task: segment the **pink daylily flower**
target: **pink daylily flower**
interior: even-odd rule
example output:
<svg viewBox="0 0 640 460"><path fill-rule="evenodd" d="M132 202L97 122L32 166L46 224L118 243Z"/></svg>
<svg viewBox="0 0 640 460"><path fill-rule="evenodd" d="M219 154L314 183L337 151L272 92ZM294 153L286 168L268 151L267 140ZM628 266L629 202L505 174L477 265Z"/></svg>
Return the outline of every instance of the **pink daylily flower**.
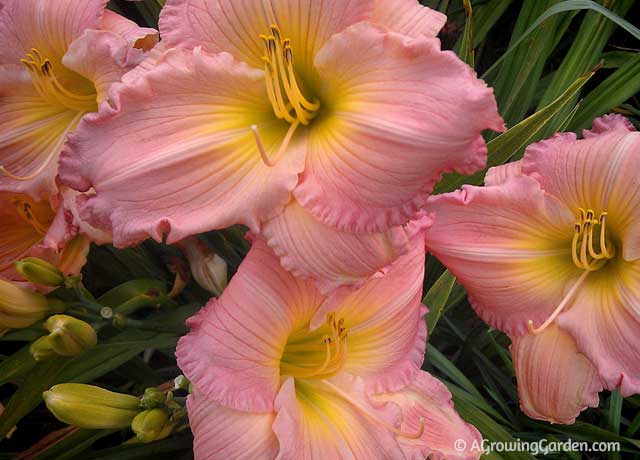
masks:
<svg viewBox="0 0 640 460"><path fill-rule="evenodd" d="M558 134L552 138L529 146L521 161L489 170L483 187L464 186L461 191L431 198L427 210L435 214L435 223L426 233L428 249L452 271L468 291L470 302L478 314L491 325L530 345L513 345L517 348L533 346L545 348L544 355L551 356L551 339L518 338L525 334L539 334L556 324L560 333L570 335L563 341L575 341L575 351L569 346L563 353L581 353L595 368L606 389L619 389L624 396L640 392L640 292L637 287L640 282L640 215L638 211L640 188L636 172L640 169L640 136L626 119L617 115L609 115L595 120L592 131L583 131L584 139L578 140L573 133ZM565 414L551 413L544 416L570 422L581 408L593 401L585 393L581 403ZM592 392L595 386L584 362L580 385Z"/></svg>
<svg viewBox="0 0 640 460"><path fill-rule="evenodd" d="M0 192L0 278L12 281L24 282L25 280L15 271L14 262L26 257L36 257L50 262L67 275L78 273L85 263L89 248L89 240L78 234L78 229L73 223L73 218L64 206L61 195L41 196L38 201L26 194L7 192Z"/></svg>
<svg viewBox="0 0 640 460"><path fill-rule="evenodd" d="M460 418L453 408L450 393L441 383L420 369L425 350L426 328L423 318L425 309L420 302L424 267L424 243L417 239L410 252L400 257L383 277L370 280L357 290L341 289L325 297L311 282L296 278L284 269L262 239L257 239L238 271L219 299L215 299L188 321L192 331L180 340L177 350L178 363L196 389L188 401L196 459L272 459L319 460L343 458L393 459L444 458L479 458L480 452L455 452L454 440L464 438L470 447L481 435Z"/></svg>
<svg viewBox="0 0 640 460"><path fill-rule="evenodd" d="M411 0L168 0L161 13L160 28L165 48L172 48L113 90L110 106L104 105L99 116L83 120L61 160L61 178L75 190L96 192L81 203L81 215L94 225L111 232L116 246L132 245L150 236L173 243L195 233L241 223L259 233L262 223L279 215L290 201L292 192L304 210L327 226L351 233L377 233L405 224L420 209L441 173L454 169L469 174L485 165L486 147L480 133L485 129L503 130L492 92L454 53L442 51L435 35L447 18Z"/></svg>
<svg viewBox="0 0 640 460"><path fill-rule="evenodd" d="M55 194L58 157L69 133L73 131L85 114L97 111L98 104L106 99L108 87L142 60L142 52L132 46L148 47L156 39L157 31L142 28L112 12L105 10L106 0L3 0L0 12L0 80L0 190L29 194L35 199L39 199L41 194Z"/></svg>

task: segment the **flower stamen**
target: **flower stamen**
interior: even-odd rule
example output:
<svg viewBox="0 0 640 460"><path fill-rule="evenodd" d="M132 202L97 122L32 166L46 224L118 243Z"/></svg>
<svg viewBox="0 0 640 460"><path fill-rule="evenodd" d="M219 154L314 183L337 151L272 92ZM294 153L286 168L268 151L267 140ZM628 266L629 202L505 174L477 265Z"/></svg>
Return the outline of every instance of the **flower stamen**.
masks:
<svg viewBox="0 0 640 460"><path fill-rule="evenodd" d="M572 242L572 258L574 263L578 268L590 271L595 271L604 266L607 260L612 259L615 255L615 248L607 237L606 224L607 212L602 212L596 220L594 210L579 208L579 219L574 223L574 234ZM595 241L599 247L597 250L594 244L594 238L593 234L597 226L599 229L599 238Z"/></svg>
<svg viewBox="0 0 640 460"><path fill-rule="evenodd" d="M319 101L310 102L303 94L298 84L293 65L293 52L289 39L283 39L280 29L275 25L271 25L271 35L259 35L265 46L265 55L262 59L265 64L264 68L267 93L275 114L278 118L283 119L290 123L298 122L307 126L315 116L320 107Z"/></svg>
<svg viewBox="0 0 640 460"><path fill-rule="evenodd" d="M45 100L54 105L58 105L79 112L91 112L97 110L96 95L94 94L84 95L75 93L66 89L60 82L56 76L51 60L42 56L38 49L32 48L31 50L21 62L26 66L30 74L32 81L37 93Z"/></svg>
<svg viewBox="0 0 640 460"><path fill-rule="evenodd" d="M48 232L47 226L40 222L34 214L32 204L28 200L24 199L14 198L11 202L16 209L18 216L24 221L33 227L36 232L43 236Z"/></svg>

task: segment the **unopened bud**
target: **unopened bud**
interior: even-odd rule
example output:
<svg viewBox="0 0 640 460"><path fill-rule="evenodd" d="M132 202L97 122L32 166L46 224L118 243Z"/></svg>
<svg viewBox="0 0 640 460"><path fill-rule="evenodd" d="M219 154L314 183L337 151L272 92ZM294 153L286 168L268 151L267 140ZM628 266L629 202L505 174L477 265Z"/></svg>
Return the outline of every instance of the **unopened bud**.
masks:
<svg viewBox="0 0 640 460"><path fill-rule="evenodd" d="M29 289L23 288L11 282L0 279L0 329L8 328L13 329L25 328L44 318L49 310L49 305L47 299L42 295Z"/></svg>
<svg viewBox="0 0 640 460"><path fill-rule="evenodd" d="M191 383L187 377L181 374L174 379L174 389L180 389L185 390L190 392L191 388Z"/></svg>
<svg viewBox="0 0 640 460"><path fill-rule="evenodd" d="M139 398L131 395L116 393L90 385L70 383L56 385L42 395L48 408L58 420L73 426L89 429L116 429L128 427L140 412L139 403Z"/></svg>
<svg viewBox="0 0 640 460"><path fill-rule="evenodd" d="M32 356L35 361L43 361L57 355L57 354L54 350L49 336L39 337L35 342L30 345L29 350Z"/></svg>
<svg viewBox="0 0 640 460"><path fill-rule="evenodd" d="M151 409L160 407L164 406L167 399L167 395L162 391L154 387L146 388L144 394L141 398L140 405L147 409Z"/></svg>
<svg viewBox="0 0 640 460"><path fill-rule="evenodd" d="M95 331L91 325L81 320L65 315L54 315L47 319L45 326L50 333L48 337L52 348L58 355L71 357L77 356L96 345L97 341L97 336Z"/></svg>
<svg viewBox="0 0 640 460"><path fill-rule="evenodd" d="M188 238L181 242L180 246L183 250L189 262L192 275L198 284L204 289L217 296L219 296L227 285L228 281L228 270L227 263L219 256L210 250L207 245L196 237Z"/></svg>
<svg viewBox="0 0 640 460"><path fill-rule="evenodd" d="M131 423L131 427L140 442L147 443L163 439L169 435L175 426L169 420L169 415L165 409L156 408L156 409L145 410L136 416Z"/></svg>
<svg viewBox="0 0 640 460"><path fill-rule="evenodd" d="M18 261L15 264L16 271L27 280L36 284L52 287L58 287L63 285L65 280L63 273L56 267L47 261L33 257L29 257Z"/></svg>

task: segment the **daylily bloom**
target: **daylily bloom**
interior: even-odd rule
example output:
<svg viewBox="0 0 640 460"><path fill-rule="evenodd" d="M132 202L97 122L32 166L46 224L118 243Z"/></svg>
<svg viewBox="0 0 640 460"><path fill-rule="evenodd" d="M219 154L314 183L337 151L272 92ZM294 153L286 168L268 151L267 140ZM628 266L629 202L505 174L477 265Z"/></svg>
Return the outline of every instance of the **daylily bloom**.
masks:
<svg viewBox="0 0 640 460"><path fill-rule="evenodd" d="M638 212L640 189L637 173L640 168L640 136L626 119L617 115L609 115L595 120L592 131L584 131L581 141L572 133L563 133L528 147L522 160L489 170L483 187L464 186L461 191L431 198L427 210L435 214L435 223L426 233L428 249L453 272L468 291L470 303L486 322L516 338L514 345L518 355L531 346L542 349L538 352L545 357L556 356L560 363L569 360L566 355L581 353L579 373L583 378L579 384L593 392L596 385L587 368L593 364L606 389L619 389L624 396L640 392L640 290L640 216ZM543 334L555 324L554 334L569 334L568 338L519 338L525 334ZM546 414L550 418L570 420L577 414ZM558 353L557 339L568 343ZM567 372L566 367L553 372Z"/></svg>
<svg viewBox="0 0 640 460"><path fill-rule="evenodd" d="M90 243L85 237L78 235L78 229L73 223L73 219L62 203L61 195L41 196L36 200L27 194L0 192L0 276L12 281L25 281L15 268L15 262L26 257L35 257L48 261L65 274L77 274L85 263Z"/></svg>
<svg viewBox="0 0 640 460"><path fill-rule="evenodd" d="M99 104L106 99L109 86L142 59L142 52L132 46L148 47L157 33L152 29L140 28L132 22L110 11L105 11L106 0L3 0L0 12L0 147L0 190L30 194L35 200L43 193L56 193L55 178L58 169L57 162L68 133L72 132L85 114L96 112Z"/></svg>
<svg viewBox="0 0 640 460"><path fill-rule="evenodd" d="M503 130L492 92L453 52L441 51L436 34L447 18L411 0L168 0L159 17L164 46L172 48L116 88L110 106L104 105L99 116L83 120L61 160L61 178L76 190L96 192L81 202L81 215L94 225L112 232L116 246L132 245L150 236L172 243L199 232L242 222L258 233L263 222L278 215L290 200L291 191L301 206L325 225L356 233L382 232L407 222L420 208L444 171L474 172L485 164L486 147L480 132L486 129Z"/></svg>
<svg viewBox="0 0 640 460"><path fill-rule="evenodd" d="M316 460L352 458L365 459L421 459L431 454L435 458L478 458L481 452L455 452L454 439L463 438L471 446L480 435L474 428L463 422L452 407L451 396L443 385L420 368L425 351L426 327L423 318L425 309L420 302L424 267L424 242L418 239L409 253L399 258L384 277L372 279L357 290L341 289L324 297L313 283L296 278L280 266L277 258L261 239L257 239L238 271L219 299L215 299L188 321L192 333L180 339L177 350L178 363L195 388L188 402L196 459L295 459Z"/></svg>

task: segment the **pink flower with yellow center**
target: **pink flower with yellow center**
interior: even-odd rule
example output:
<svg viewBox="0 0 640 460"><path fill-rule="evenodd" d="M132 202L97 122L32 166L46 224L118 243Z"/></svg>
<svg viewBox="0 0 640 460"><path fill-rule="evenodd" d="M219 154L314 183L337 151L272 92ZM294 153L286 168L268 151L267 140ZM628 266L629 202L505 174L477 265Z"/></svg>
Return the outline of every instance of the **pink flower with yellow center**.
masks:
<svg viewBox="0 0 640 460"><path fill-rule="evenodd" d="M420 368L425 350L426 328L423 317L425 309L420 302L424 267L424 243L418 239L408 254L399 258L383 277L370 280L357 290L342 289L325 296L311 282L296 278L280 266L278 259L259 238L219 299L214 299L189 321L191 332L180 340L177 351L179 365L195 386L188 402L191 427L195 435L194 450L196 459L271 460L275 459L316 460L357 458L362 459L399 459L440 458L465 459L478 458L481 452L456 452L454 444L455 439L464 439L470 447L481 437L475 428L463 422L453 408L450 392L438 381Z"/></svg>
<svg viewBox="0 0 640 460"><path fill-rule="evenodd" d="M628 395L640 392L640 216L638 212L640 189L637 173L640 167L640 136L626 119L616 114L596 119L592 131L583 131L584 139L578 140L573 133L558 134L552 138L529 146L522 160L489 170L483 187L466 186L460 191L431 198L427 210L435 214L435 223L426 233L428 249L455 274L468 291L470 302L480 316L491 325L508 333L513 339L512 351L524 410L534 417L570 424L581 410L598 402L597 393L604 387Z"/></svg>
<svg viewBox="0 0 640 460"><path fill-rule="evenodd" d="M58 168L58 158L68 134L73 131L85 114L96 112L100 103L106 99L109 86L141 60L143 52L132 47L149 47L155 42L156 31L139 27L132 22L104 8L107 0L1 0L0 5L0 131L0 190L29 194L36 200L42 193L53 194L58 192L54 181Z"/></svg>
<svg viewBox="0 0 640 460"><path fill-rule="evenodd" d="M0 278L13 281L25 281L15 270L15 262L26 257L36 257L50 262L66 274L77 274L86 261L86 257L89 249L89 242L85 237L78 235L78 229L73 223L73 218L63 205L61 196L55 195L49 197L42 195L37 201L26 194L7 192L0 192Z"/></svg>
<svg viewBox="0 0 640 460"><path fill-rule="evenodd" d="M442 51L435 36L447 18L411 0L168 0L160 16L161 36L168 51L148 62L114 91L111 106L104 106L99 116L82 121L61 160L61 178L76 190L96 192L80 203L81 213L90 223L112 232L115 245L131 245L151 236L172 243L199 232L241 223L258 232L264 222L278 217L289 203L286 219L316 220L328 230L359 234L385 232L414 218L443 171L475 172L485 164L486 147L480 133L486 129L504 129L492 92L453 52ZM269 241L288 253L295 252L284 235L281 241ZM290 259L304 259L298 251Z"/></svg>

